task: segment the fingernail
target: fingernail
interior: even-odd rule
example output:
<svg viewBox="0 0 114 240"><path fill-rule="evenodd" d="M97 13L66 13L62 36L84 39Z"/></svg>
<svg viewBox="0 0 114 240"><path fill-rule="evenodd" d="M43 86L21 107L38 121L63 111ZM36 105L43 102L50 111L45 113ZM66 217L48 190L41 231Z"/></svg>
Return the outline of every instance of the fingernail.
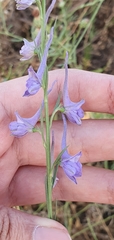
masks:
<svg viewBox="0 0 114 240"><path fill-rule="evenodd" d="M56 228L52 228L37 226L34 231L33 238L33 240L59 240L57 239L62 240L71 240L70 236L69 235L66 230L61 230Z"/></svg>

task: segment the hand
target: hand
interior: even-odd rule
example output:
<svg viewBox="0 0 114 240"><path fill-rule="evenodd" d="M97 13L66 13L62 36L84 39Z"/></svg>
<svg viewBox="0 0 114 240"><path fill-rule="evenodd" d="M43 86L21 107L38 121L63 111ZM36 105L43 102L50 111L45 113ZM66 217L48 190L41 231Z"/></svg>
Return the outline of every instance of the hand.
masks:
<svg viewBox="0 0 114 240"><path fill-rule="evenodd" d="M22 96L25 89L25 84L27 77L23 77L5 83L1 83L0 88L0 174L1 178L0 185L0 204L5 206L24 205L39 203L45 201L44 181L45 175L45 154L41 140L41 136L37 133L32 134L30 133L19 139L11 136L8 126L11 121L15 119L14 112L17 111L23 117L29 117L33 115L40 106L43 96L42 91L35 95L28 98L23 98ZM114 120L90 120L83 120L81 127L73 124L68 123L67 140L69 146L68 150L70 154L74 154L82 150L81 163L89 163L106 160L114 160L114 154L113 148L114 138ZM62 169L60 167L58 175L59 181L53 192L53 200L57 199L61 200L94 202L114 204L114 190L113 171L89 166L83 166L83 173L82 177L77 179L78 184L76 185L66 177ZM71 100L75 102L85 98L85 103L82 108L86 111L92 111L114 113L114 77L109 75L94 73L72 69L69 69L69 93ZM68 239L67 235L65 236L65 231L61 225L53 221L42 219L6 208L1 208L1 212L5 212L7 217L11 222L13 230L9 229L9 234L15 234L13 239L29 239L35 226L39 225L55 229L60 229L60 239ZM50 86L55 79L58 80L49 96L50 113L51 113L56 102L58 94L62 89L64 78L64 70L57 70L49 72ZM53 126L55 134L55 157L60 152L63 127L63 123L60 121L54 123ZM15 220L13 219L20 219L16 224L20 224L24 233L24 238L22 238L21 229L20 232L15 232ZM53 234L52 230L48 232L53 236L48 235L49 239L56 235L58 240L57 234ZM40 234L34 239L40 239ZM35 230L38 232L39 228ZM32 225L30 229L30 224Z"/></svg>

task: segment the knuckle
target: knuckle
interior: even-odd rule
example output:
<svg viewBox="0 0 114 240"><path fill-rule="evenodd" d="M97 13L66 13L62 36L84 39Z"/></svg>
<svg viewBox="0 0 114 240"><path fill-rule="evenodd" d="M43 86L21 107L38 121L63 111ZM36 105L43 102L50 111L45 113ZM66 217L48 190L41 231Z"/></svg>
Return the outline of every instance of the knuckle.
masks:
<svg viewBox="0 0 114 240"><path fill-rule="evenodd" d="M22 153L21 155L22 151L22 147L20 139L17 138L17 140L16 138L12 145L13 146L13 150L15 154L15 159L16 157L19 166L23 165L22 164Z"/></svg>
<svg viewBox="0 0 114 240"><path fill-rule="evenodd" d="M113 114L114 112L114 96L113 83L114 82L110 81L109 82L107 89L107 91L108 95L107 93L108 99L107 100L108 108L108 112Z"/></svg>
<svg viewBox="0 0 114 240"><path fill-rule="evenodd" d="M2 207L1 205L0 210L0 240L10 240L10 236L11 226L10 217L8 208Z"/></svg>
<svg viewBox="0 0 114 240"><path fill-rule="evenodd" d="M108 198L107 202L110 204L114 204L114 190L113 177L109 179L111 180L108 181L107 190L107 198Z"/></svg>

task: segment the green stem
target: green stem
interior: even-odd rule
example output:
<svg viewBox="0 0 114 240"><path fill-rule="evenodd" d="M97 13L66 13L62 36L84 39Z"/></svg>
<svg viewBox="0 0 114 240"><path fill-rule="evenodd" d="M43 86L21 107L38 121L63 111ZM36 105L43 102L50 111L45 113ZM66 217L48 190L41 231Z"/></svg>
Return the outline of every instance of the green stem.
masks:
<svg viewBox="0 0 114 240"><path fill-rule="evenodd" d="M45 114L46 130L46 158L47 174L47 191L46 196L47 200L48 216L50 218L52 218L52 185L51 170L51 161L50 146L50 133L49 120L49 116L48 101L47 91L45 88L44 95L44 100L45 110Z"/></svg>
<svg viewBox="0 0 114 240"><path fill-rule="evenodd" d="M48 87L48 70L47 67L44 73L43 80L44 98L45 117L46 131L45 152L46 150L46 165L47 169L46 182L46 199L47 203L48 217L51 218L52 218L52 184L51 167L51 161L50 144L50 133L49 118L49 114L48 99L48 95L47 91ZM41 56L43 55L45 47L46 39L46 26L45 22L46 6L46 0L41 1L42 7L41 26Z"/></svg>
<svg viewBox="0 0 114 240"><path fill-rule="evenodd" d="M41 110L41 133L43 142L43 146L46 147L46 143L44 135L44 122L42 112Z"/></svg>

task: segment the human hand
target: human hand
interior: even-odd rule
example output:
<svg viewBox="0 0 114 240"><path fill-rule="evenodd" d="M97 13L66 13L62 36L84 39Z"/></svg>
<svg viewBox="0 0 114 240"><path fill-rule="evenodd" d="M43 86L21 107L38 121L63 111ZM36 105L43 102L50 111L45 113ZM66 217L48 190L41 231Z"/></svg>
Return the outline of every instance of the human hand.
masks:
<svg viewBox="0 0 114 240"><path fill-rule="evenodd" d="M14 112L17 111L23 117L29 117L33 115L39 107L42 100L42 91L35 95L28 98L21 98L25 89L25 84L27 77L22 77L22 78L0 84L0 90L0 143L0 174L1 178L0 185L0 204L5 206L24 205L39 203L45 201L44 181L45 175L45 154L41 140L41 136L37 133L32 134L30 133L23 137L18 139L11 136L8 126L11 121L14 120ZM69 146L68 150L70 154L75 154L81 150L82 152L81 163L89 163L106 160L113 160L114 158L113 146L114 140L114 133L113 135L114 124L113 120L90 120L83 120L81 127L73 124L68 123L67 140ZM53 192L53 200L57 199L61 200L76 201L97 202L113 204L114 202L114 194L113 171L89 166L83 166L83 173L82 177L77 179L78 184L76 185L66 177L61 168L58 173L59 181ZM114 108L114 87L113 76L106 75L77 70L69 70L69 94L72 101L76 102L82 99L86 99L83 108L86 111L92 111L114 113L113 106ZM18 232L19 236L14 239L22 239L26 240L29 235L26 238L26 232L25 228L29 229L28 234L33 232L34 227L38 225L42 226L46 226L50 228L62 228L62 226L55 222L48 220L43 220L39 218L35 221L33 216L29 216L24 213L18 212L6 208L11 219L20 219L21 225L25 226L24 231L24 238L21 237L21 233ZM50 82L50 86L55 79L58 80L49 96L50 113L51 113L57 99L58 94L62 89L64 78L64 70L56 70L50 72L49 76ZM53 125L55 136L55 156L60 152L63 127L62 121L56 122ZM13 220L12 226L14 230L15 221ZM61 234L61 239L68 239L64 238ZM29 227L32 222L32 228ZM51 234L53 235L55 240L55 234Z"/></svg>

